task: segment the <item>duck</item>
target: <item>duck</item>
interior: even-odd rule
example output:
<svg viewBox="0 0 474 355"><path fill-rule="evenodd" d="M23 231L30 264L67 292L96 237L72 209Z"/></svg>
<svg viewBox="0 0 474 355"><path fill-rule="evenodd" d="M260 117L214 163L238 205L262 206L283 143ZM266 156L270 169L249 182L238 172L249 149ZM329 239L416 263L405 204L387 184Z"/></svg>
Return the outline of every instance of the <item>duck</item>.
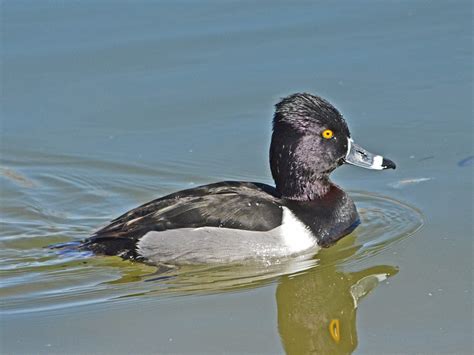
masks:
<svg viewBox="0 0 474 355"><path fill-rule="evenodd" d="M99 255L116 256L126 259L164 265L226 263L279 259L298 255L309 252L316 254L320 249L329 247L354 230L361 223L356 207L350 196L330 180L330 173L345 163L373 170L396 169L394 161L369 152L354 142L342 114L331 104L319 96L307 93L295 93L284 98L275 105L269 159L274 186L258 182L224 181L183 190L152 200L121 215L80 243L80 248Z"/></svg>

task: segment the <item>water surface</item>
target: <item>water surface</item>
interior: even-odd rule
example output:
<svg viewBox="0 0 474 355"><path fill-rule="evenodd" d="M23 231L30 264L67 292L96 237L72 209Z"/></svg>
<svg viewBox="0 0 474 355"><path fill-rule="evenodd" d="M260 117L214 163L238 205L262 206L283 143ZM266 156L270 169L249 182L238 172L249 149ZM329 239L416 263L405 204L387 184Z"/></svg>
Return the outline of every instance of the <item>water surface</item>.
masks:
<svg viewBox="0 0 474 355"><path fill-rule="evenodd" d="M60 3L51 1L6 1L2 3L1 210L0 248L1 346L2 353L188 353L192 352L317 353L472 353L472 155L472 9L469 1L325 2L130 2L85 1ZM282 96L298 91L308 91L326 97L344 113L356 142L397 162L396 171L374 172L347 166L339 169L332 178L352 195L361 213L362 225L337 245L305 259L286 260L268 265L195 266L161 272L148 265L86 255L57 253L46 245L80 240L112 218L137 205L176 190L225 179L271 182L267 161L273 106Z"/></svg>

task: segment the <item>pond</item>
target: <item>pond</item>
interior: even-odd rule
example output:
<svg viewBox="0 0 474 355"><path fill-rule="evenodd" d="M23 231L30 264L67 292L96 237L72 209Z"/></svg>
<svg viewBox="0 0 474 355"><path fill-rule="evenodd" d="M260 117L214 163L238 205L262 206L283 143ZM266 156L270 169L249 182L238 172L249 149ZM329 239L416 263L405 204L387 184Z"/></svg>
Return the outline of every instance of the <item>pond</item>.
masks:
<svg viewBox="0 0 474 355"><path fill-rule="evenodd" d="M473 231L472 50L472 18L470 1L442 2L414 1L383 2L212 2L7 1L2 4L2 79L0 248L1 353L348 353L472 353L472 241ZM178 190L222 180L257 181L273 185L268 163L273 105L289 93L306 91L326 97L342 112L357 143L396 162L398 169L378 172L343 165L331 177L352 196L360 212L362 225L334 246L310 256L264 264L199 265L159 270L155 266L76 252L64 252L47 248L50 244L81 241L120 213L155 198Z"/></svg>

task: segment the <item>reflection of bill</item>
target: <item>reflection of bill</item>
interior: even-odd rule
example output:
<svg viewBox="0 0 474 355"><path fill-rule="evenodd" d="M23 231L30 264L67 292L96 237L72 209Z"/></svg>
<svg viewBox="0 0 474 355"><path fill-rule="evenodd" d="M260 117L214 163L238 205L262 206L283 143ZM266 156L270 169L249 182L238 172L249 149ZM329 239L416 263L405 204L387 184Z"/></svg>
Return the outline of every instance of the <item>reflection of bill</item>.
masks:
<svg viewBox="0 0 474 355"><path fill-rule="evenodd" d="M359 300L374 288L379 282L396 273L397 269L391 266L376 266L357 272L344 272L337 270L336 266L317 268L297 276L283 276L277 289L276 296L278 311L278 326L283 345L287 354L341 354L350 353L357 347L356 316L356 311Z"/></svg>

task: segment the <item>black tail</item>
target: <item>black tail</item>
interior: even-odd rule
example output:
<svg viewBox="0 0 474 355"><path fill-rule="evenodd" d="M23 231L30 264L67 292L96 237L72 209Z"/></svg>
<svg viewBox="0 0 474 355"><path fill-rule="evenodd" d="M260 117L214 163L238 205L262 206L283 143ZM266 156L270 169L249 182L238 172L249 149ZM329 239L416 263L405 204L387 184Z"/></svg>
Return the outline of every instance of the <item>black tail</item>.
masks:
<svg viewBox="0 0 474 355"><path fill-rule="evenodd" d="M135 239L116 237L107 237L103 236L99 237L95 236L82 241L75 241L50 245L47 248L58 250L62 254L77 252L90 252L91 254L113 256L121 256L123 259L134 260L140 259L135 251L136 243Z"/></svg>

